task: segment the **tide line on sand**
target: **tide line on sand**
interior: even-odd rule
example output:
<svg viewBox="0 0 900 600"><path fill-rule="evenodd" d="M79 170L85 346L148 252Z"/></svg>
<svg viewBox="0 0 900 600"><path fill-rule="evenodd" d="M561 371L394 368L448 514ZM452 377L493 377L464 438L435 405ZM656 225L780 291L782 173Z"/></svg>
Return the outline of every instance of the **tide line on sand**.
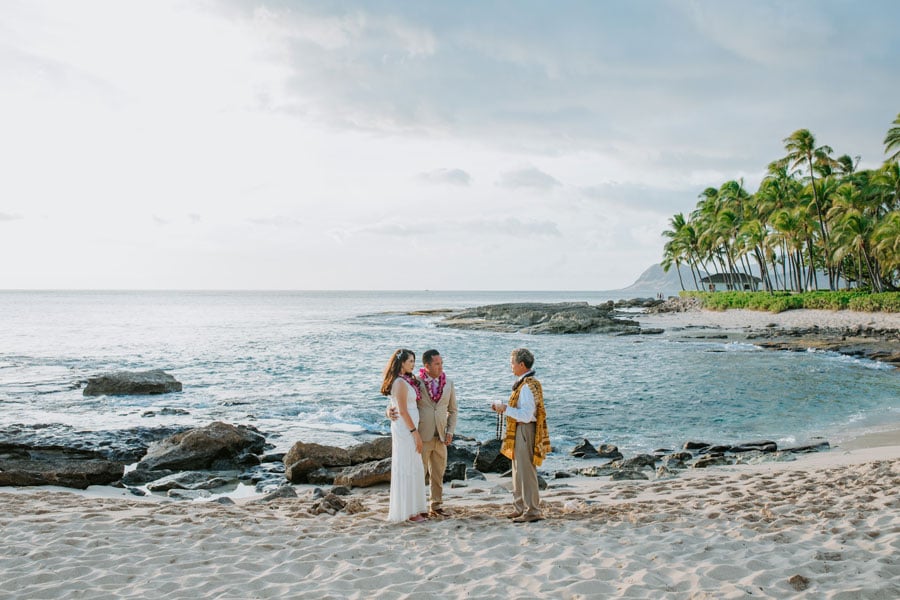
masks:
<svg viewBox="0 0 900 600"><path fill-rule="evenodd" d="M309 499L285 499L262 504L247 500L236 504L149 501L34 489L0 493L0 598L371 598L443 597L450 598L784 598L808 594L822 598L900 598L900 444L872 448L840 449L792 462L695 470L666 481L625 482L580 478L566 480L542 494L547 520L520 526L502 517L509 509L508 480L496 478L446 490L445 504L452 516L415 524L387 524L387 486L355 493L363 509L356 514L311 515Z"/></svg>

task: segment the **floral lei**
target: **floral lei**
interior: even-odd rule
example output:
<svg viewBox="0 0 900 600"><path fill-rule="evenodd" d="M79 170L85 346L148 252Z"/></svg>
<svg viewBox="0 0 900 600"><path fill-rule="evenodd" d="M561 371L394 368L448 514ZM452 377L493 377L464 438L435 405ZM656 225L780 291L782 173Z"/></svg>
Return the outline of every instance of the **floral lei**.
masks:
<svg viewBox="0 0 900 600"><path fill-rule="evenodd" d="M425 382L429 390L431 397L434 402L437 402L441 399L446 382L446 375L443 371L437 379L431 377L424 368L421 368L419 374L420 379Z"/></svg>
<svg viewBox="0 0 900 600"><path fill-rule="evenodd" d="M421 400L421 391L418 380L411 374L402 374L399 376L408 383L414 388L417 402Z"/></svg>

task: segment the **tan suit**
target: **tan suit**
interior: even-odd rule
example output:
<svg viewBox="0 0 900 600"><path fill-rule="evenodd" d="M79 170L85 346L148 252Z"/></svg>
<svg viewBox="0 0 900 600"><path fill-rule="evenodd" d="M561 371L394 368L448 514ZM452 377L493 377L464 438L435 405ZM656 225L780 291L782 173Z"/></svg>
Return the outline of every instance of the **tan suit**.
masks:
<svg viewBox="0 0 900 600"><path fill-rule="evenodd" d="M421 398L417 403L419 414L418 428L423 442L422 458L426 474L430 480L430 506L432 510L440 508L442 503L443 479L447 464L447 448L445 444L448 434L453 435L457 421L457 405L454 382L447 378L440 400L436 404L431 398L427 385L420 381Z"/></svg>

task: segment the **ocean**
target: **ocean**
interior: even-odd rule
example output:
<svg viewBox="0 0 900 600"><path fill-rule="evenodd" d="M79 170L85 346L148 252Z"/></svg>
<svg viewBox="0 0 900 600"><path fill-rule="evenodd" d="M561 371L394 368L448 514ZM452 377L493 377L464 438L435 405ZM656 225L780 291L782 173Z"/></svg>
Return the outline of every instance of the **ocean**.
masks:
<svg viewBox="0 0 900 600"><path fill-rule="evenodd" d="M883 364L819 352L798 353L765 351L751 345L704 340L680 341L670 334L637 336L504 334L437 328L438 315L409 315L412 311L531 301L586 301L593 304L625 297L617 292L412 292L33 291L0 291L0 442L4 431L65 426L71 433L165 426L200 426L215 420L256 426L279 452L300 441L348 446L390 431L379 389L383 367L393 351L402 346L421 352L434 347L443 355L446 373L456 382L460 413L457 434L481 440L493 438L496 418L487 408L491 400L507 398L513 378L508 367L509 351L523 345L535 352L537 373L544 386L552 445L557 450L544 465L551 469L573 463L567 452L582 439L617 445L626 455L679 446L689 440L727 444L766 439L784 446L827 440L835 444L846 437L900 422L900 376ZM86 378L108 371L163 369L185 385L182 393L155 396L83 397L81 387Z"/></svg>

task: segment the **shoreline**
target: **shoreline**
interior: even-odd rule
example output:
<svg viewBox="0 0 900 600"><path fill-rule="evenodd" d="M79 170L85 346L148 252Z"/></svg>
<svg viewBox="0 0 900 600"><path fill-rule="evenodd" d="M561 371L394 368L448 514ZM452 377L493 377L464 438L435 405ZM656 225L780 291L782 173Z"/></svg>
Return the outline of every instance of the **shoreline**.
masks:
<svg viewBox="0 0 900 600"><path fill-rule="evenodd" d="M315 597L398 598L440 594L449 598L538 597L688 598L789 597L804 589L822 598L887 598L900 593L900 503L894 491L900 484L900 428L858 438L829 451L800 456L797 460L688 470L671 479L615 482L605 478L556 479L542 495L546 521L518 526L501 517L510 507L509 479L496 475L455 488L445 485L445 504L452 516L415 524L387 524L388 485L354 490L355 514L311 515L313 485L296 486L300 497L263 502L245 497L232 504L102 496L89 491L38 488L0 489L0 566L6 575L0 598L101 596L119 598Z"/></svg>

